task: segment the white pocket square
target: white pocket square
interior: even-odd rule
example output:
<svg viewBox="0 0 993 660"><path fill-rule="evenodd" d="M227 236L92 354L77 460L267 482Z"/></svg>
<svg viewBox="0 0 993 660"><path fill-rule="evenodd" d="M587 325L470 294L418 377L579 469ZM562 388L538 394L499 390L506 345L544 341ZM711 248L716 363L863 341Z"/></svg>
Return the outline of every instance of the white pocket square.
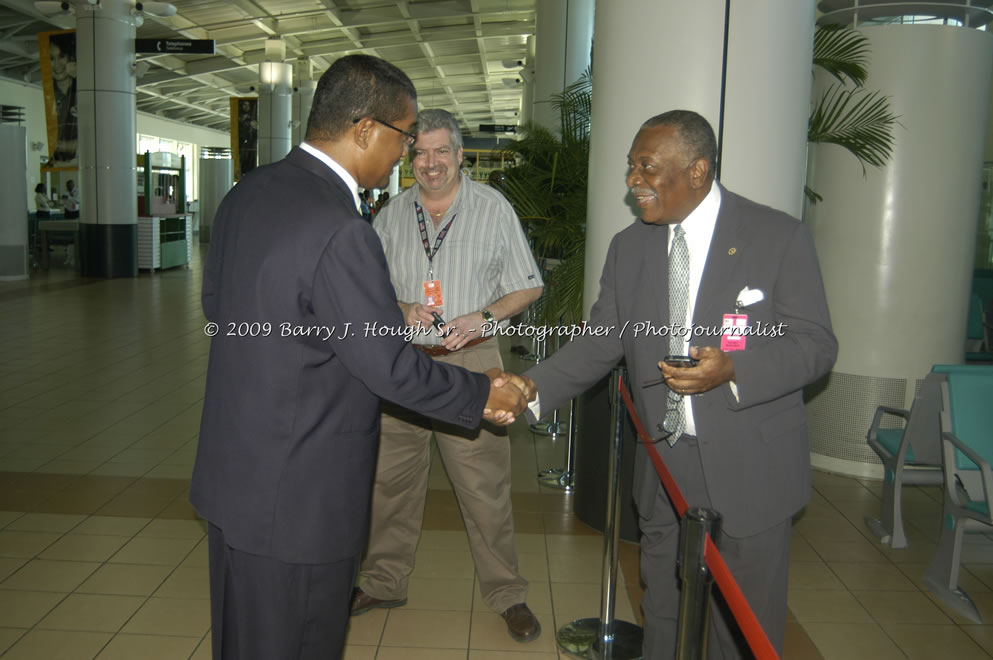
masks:
<svg viewBox="0 0 993 660"><path fill-rule="evenodd" d="M736 304L737 308L744 308L764 300L764 294L762 290L758 289L750 289L746 286L739 293L737 297Z"/></svg>

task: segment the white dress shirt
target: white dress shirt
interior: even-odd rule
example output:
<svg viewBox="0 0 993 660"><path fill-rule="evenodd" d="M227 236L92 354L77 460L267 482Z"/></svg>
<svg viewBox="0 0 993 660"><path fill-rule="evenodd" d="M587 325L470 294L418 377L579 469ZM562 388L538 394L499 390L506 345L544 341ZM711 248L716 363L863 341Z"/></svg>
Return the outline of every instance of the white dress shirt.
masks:
<svg viewBox="0 0 993 660"><path fill-rule="evenodd" d="M715 180L712 184L711 190L695 209L682 221L681 225L684 231L689 257L689 270L687 314L685 319L670 319L670 324L678 324L691 329L694 309L720 206L721 196L720 189ZM684 396L681 403L684 407L686 425L684 433L696 436L695 422L693 416L690 396ZM688 356L692 338L691 332L686 335L686 347L680 354ZM675 233L670 225L669 246L670 253Z"/></svg>

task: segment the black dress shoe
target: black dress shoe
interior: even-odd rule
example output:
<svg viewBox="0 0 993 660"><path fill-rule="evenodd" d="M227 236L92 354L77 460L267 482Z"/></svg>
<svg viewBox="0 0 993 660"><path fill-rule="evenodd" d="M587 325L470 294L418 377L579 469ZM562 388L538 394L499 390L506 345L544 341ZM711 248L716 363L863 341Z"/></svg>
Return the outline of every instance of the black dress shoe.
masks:
<svg viewBox="0 0 993 660"><path fill-rule="evenodd" d="M525 603L520 603L510 607L501 614L507 624L509 634L516 640L520 642L524 642L531 641L539 637L541 630L540 623Z"/></svg>
<svg viewBox="0 0 993 660"><path fill-rule="evenodd" d="M407 599L391 600L385 600L374 598L357 587L353 593L351 605L351 615L353 616L365 613L373 609L382 608L391 608L403 606L407 604Z"/></svg>

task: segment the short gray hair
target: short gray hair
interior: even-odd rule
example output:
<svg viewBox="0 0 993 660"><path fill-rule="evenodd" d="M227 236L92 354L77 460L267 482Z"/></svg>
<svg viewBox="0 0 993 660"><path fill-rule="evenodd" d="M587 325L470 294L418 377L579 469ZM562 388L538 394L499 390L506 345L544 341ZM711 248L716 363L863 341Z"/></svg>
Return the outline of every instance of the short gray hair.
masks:
<svg viewBox="0 0 993 660"><path fill-rule="evenodd" d="M451 113L442 109L426 109L418 113L416 122L413 130L418 134L446 128L450 131L452 145L456 152L463 147L463 138L457 121ZM410 148L410 156L413 161L414 144Z"/></svg>

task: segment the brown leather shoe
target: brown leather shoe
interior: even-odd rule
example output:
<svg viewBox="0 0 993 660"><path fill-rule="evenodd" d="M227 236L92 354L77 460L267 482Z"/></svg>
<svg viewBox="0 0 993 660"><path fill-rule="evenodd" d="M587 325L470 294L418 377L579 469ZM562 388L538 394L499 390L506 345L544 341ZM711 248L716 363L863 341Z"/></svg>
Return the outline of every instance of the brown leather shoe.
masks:
<svg viewBox="0 0 993 660"><path fill-rule="evenodd" d="M391 608L403 606L407 604L407 599L391 600L384 600L375 598L358 588L354 588L351 606L351 615L353 616L362 614L373 609L382 608Z"/></svg>
<svg viewBox="0 0 993 660"><path fill-rule="evenodd" d="M510 607L501 614L507 624L509 634L516 640L520 642L525 642L534 640L539 637L541 630L541 626L535 615L531 612L526 603L520 603Z"/></svg>

